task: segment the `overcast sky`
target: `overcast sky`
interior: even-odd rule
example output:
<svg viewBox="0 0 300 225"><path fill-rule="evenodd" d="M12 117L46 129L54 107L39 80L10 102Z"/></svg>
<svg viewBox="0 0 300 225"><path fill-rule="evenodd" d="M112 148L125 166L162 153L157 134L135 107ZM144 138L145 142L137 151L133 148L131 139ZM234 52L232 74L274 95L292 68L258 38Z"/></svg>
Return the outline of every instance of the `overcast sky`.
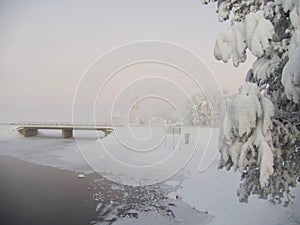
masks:
<svg viewBox="0 0 300 225"><path fill-rule="evenodd" d="M243 65L239 68L234 68L231 63L225 64L214 59L213 52L215 38L220 31L226 28L229 24L220 24L217 19L216 5L212 4L208 6L202 5L200 0L107 0L69 1L61 0L57 1L29 0L0 0L0 7L0 106L0 122L28 120L47 121L71 121L71 114L73 98L77 85L83 73L94 59L117 46L131 42L145 40L160 40L179 44L195 52L209 67L213 72L222 88L230 92L235 92L243 81L246 73L252 62Z"/></svg>

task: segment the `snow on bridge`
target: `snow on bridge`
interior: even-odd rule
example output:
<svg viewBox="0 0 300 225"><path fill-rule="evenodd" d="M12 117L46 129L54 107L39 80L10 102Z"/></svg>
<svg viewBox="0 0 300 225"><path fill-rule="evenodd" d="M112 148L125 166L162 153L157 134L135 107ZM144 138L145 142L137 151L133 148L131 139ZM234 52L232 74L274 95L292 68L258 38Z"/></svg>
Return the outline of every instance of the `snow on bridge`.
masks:
<svg viewBox="0 0 300 225"><path fill-rule="evenodd" d="M34 122L26 122L22 123L18 123L14 125L19 125L15 128L25 137L27 137L36 136L38 132L39 129L47 129L62 130L62 137L65 138L69 138L73 137L73 130L91 130L102 131L106 134L104 135L107 136L114 130L112 127L98 124L88 123L81 123L59 122L38 122L40 123Z"/></svg>

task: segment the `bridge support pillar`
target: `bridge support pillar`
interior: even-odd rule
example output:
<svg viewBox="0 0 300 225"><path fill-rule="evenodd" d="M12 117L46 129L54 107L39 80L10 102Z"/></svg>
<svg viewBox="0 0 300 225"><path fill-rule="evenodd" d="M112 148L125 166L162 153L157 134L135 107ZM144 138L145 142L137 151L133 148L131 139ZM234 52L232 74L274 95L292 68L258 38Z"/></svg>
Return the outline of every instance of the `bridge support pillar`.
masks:
<svg viewBox="0 0 300 225"><path fill-rule="evenodd" d="M62 138L69 138L73 137L73 130L71 129L62 129Z"/></svg>
<svg viewBox="0 0 300 225"><path fill-rule="evenodd" d="M107 129L103 132L105 133L105 137L106 137L113 131L111 130Z"/></svg>
<svg viewBox="0 0 300 225"><path fill-rule="evenodd" d="M25 128L19 131L19 132L25 136L23 137L27 137L36 136L38 132L38 129L32 128Z"/></svg>

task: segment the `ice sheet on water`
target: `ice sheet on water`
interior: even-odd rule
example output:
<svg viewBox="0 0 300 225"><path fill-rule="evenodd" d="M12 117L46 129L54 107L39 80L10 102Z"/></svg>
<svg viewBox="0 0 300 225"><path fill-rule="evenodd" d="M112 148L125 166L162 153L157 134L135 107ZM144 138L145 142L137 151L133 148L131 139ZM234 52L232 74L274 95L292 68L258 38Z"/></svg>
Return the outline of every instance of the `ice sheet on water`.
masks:
<svg viewBox="0 0 300 225"><path fill-rule="evenodd" d="M170 186L175 187L180 185L180 182L175 180L169 180L165 182L165 184Z"/></svg>
<svg viewBox="0 0 300 225"><path fill-rule="evenodd" d="M239 174L237 173L222 171L217 171L217 158L213 163L213 165L206 170L200 173L198 171L198 166L203 152L206 148L210 153L217 149L217 136L210 137L214 141L206 145L207 136L209 137L209 132L205 129L200 129L201 137L200 139L193 138L199 147L192 159L186 166L181 176L172 177L170 182L177 181L181 183L178 190L174 190L172 186L162 185L162 189L166 190L174 195L174 199L179 196L178 202L183 201L190 207L194 207L200 211L206 211L215 217L205 223L208 224L253 224L256 222L262 224L296 224L300 219L299 215L300 207L300 192L299 187L293 190L295 197L294 204L287 208L280 206L273 206L266 201L255 198L251 198L248 204L240 204L236 195L236 189L239 183ZM7 155L14 156L29 162L75 171L80 173L92 171L82 157L73 139L65 140L58 137L41 137L25 138L16 131L12 131L13 126L0 126L0 155ZM113 224L167 224L169 220L155 211L151 213L147 212L143 212L139 214L139 218L135 218L125 217ZM123 193L122 198L126 199L130 197L130 192L124 190L119 185L112 187L111 194L115 191ZM118 201L118 197L112 195L108 202L108 207ZM98 192L94 197L98 200L98 204L108 194L102 195ZM187 216L189 215L179 204L178 209L182 209L182 213ZM104 181L99 179L100 186L105 188ZM108 140L112 143L115 143L112 135ZM98 210L104 209L104 205L98 205ZM172 220L172 224L180 223L180 221ZM152 219L156 219L155 223L151 223ZM197 225L203 223L198 221ZM108 191L111 188L106 187Z"/></svg>
<svg viewBox="0 0 300 225"><path fill-rule="evenodd" d="M212 217L206 213L199 212L183 202L179 199L174 200L166 198L167 191L165 190L163 185L152 185L141 187L134 187L115 184L105 179L101 179L93 184L97 187L93 187L94 194L94 198L98 203L96 210L99 213L97 222L94 220L95 224L144 224L148 225L153 224L182 224L197 225L209 221Z"/></svg>
<svg viewBox="0 0 300 225"><path fill-rule="evenodd" d="M114 223L116 225L151 225L155 224L174 225L176 224L181 225L194 225L205 224L210 221L212 217L206 214L198 212L194 210L191 211L189 207L183 203L179 201L177 201L175 206L171 206L170 209L171 208L174 214L174 216L168 216L164 215L157 211L145 212L143 212L139 213L137 218L131 217L126 217L122 218Z"/></svg>
<svg viewBox="0 0 300 225"><path fill-rule="evenodd" d="M7 125L0 125L0 155L6 155L16 157L22 160L40 165L49 166L72 171L82 173L92 173L93 171L84 160L79 152L75 142L73 139L63 139L59 136L46 136L48 135L32 137L25 138L15 130L14 131L15 126Z"/></svg>
<svg viewBox="0 0 300 225"><path fill-rule="evenodd" d="M14 139L20 138L24 137L15 129L15 126L9 125L0 125L0 141L2 141Z"/></svg>

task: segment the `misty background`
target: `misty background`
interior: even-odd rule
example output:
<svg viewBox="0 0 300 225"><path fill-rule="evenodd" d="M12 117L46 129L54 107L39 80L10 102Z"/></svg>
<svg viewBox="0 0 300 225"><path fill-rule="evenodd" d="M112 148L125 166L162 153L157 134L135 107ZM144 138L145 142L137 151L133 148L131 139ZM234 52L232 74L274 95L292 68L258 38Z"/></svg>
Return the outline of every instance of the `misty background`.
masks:
<svg viewBox="0 0 300 225"><path fill-rule="evenodd" d="M218 22L215 4L203 5L200 0L169 0L159 1L133 0L121 1L113 0L67 1L44 1L30 0L26 1L8 0L1 0L0 5L0 106L0 122L29 121L72 121L72 104L78 82L89 65L98 57L118 46L131 42L146 40L159 40L176 43L193 51L203 60L214 74L222 89L230 93L235 93L244 79L245 75L252 62L244 63L238 68L233 68L231 61L227 64L216 61L213 55L214 44L218 33L227 28L228 24L222 24ZM109 85L109 90L120 90L120 84L127 83L126 76L120 74L119 79ZM108 93L104 99L110 104L115 98ZM189 89L188 82L182 80L182 85ZM141 71L141 76L150 75L146 72ZM152 108L157 108L157 99L153 104ZM132 93L126 97L135 99ZM148 98L147 105L152 106ZM150 82L147 87L152 87Z"/></svg>

